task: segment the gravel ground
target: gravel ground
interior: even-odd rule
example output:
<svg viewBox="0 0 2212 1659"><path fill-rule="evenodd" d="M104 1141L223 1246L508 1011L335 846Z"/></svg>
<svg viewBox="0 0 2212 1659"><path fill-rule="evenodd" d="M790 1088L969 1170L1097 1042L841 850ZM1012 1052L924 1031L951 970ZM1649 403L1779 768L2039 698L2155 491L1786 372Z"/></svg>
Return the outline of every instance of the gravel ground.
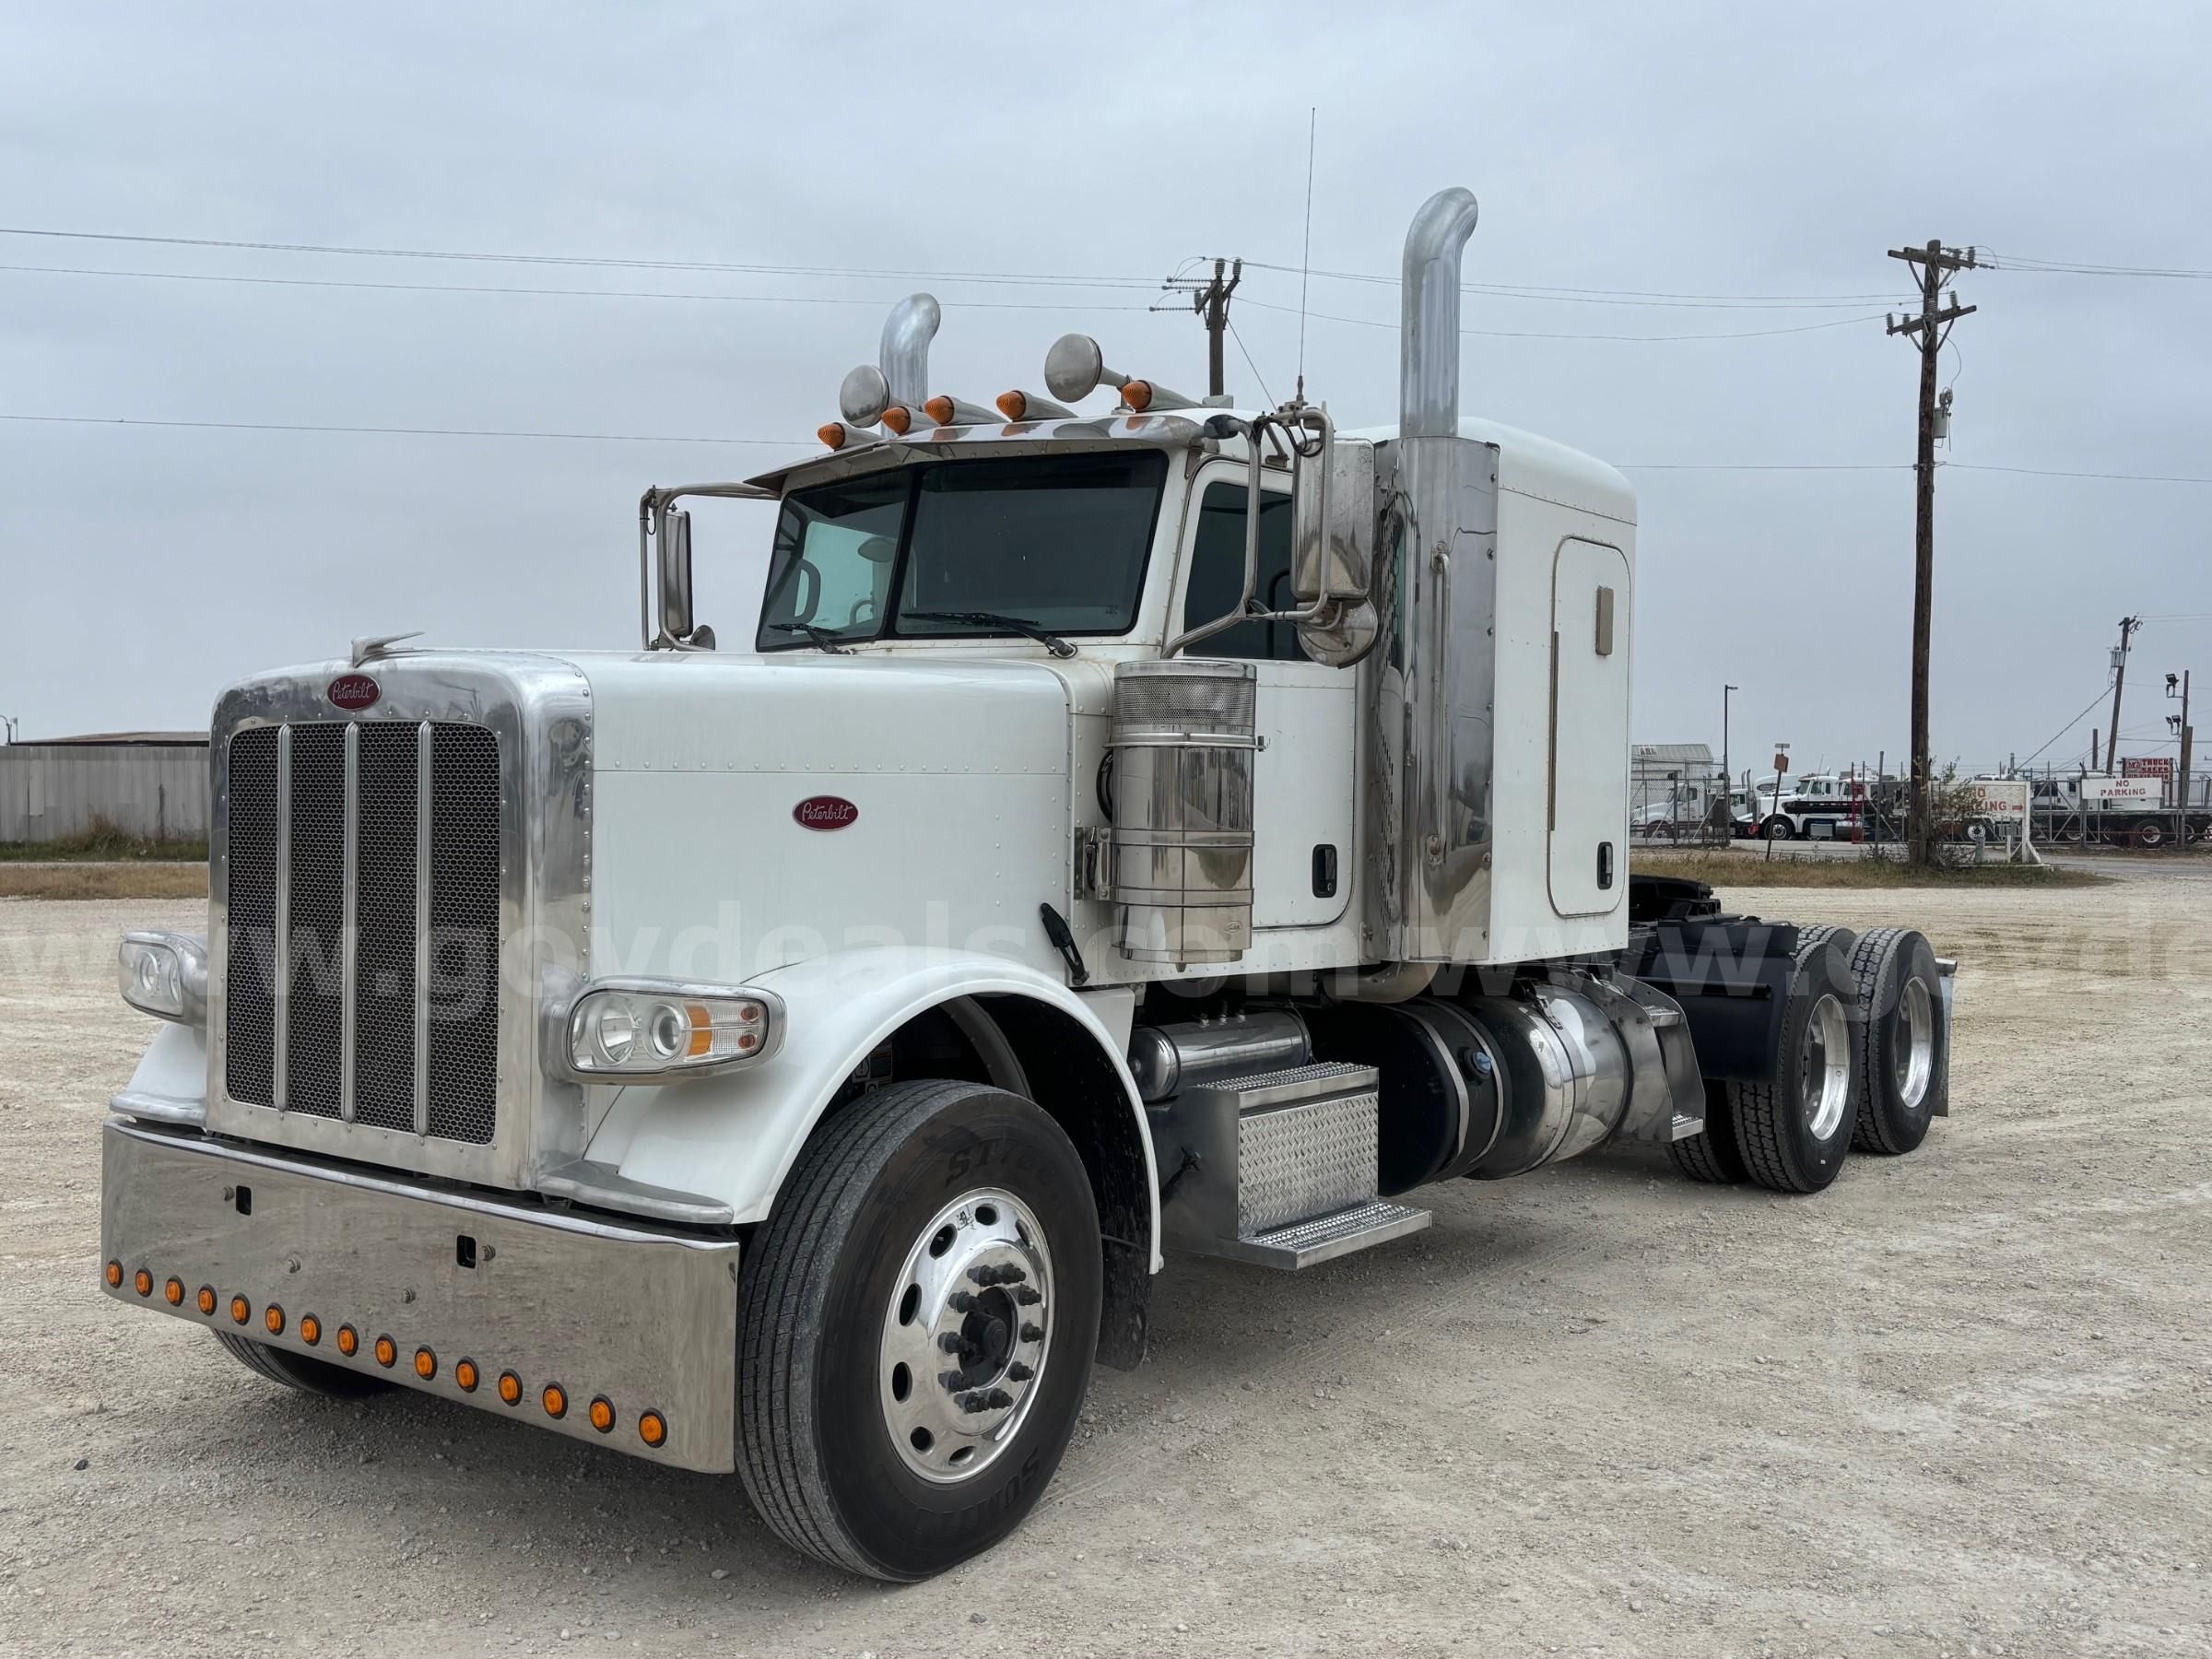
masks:
<svg viewBox="0 0 2212 1659"><path fill-rule="evenodd" d="M679 1475L406 1394L357 1407L295 1397L246 1372L193 1327L114 1306L96 1289L98 1122L147 1033L112 992L112 940L125 924L195 925L195 904L0 902L0 1653L559 1652L979 1653L2170 1654L2212 1649L2212 1196L2203 1112L2212 1041L2212 883L2148 881L2065 893L1758 892L1750 908L1861 924L1915 918L1961 967L1952 1117L1909 1159L1853 1159L1835 1188L1811 1200L1691 1187L1649 1161L1605 1157L1508 1183L1426 1190L1439 1223L1418 1238L1295 1276L1178 1260L1157 1286L1153 1360L1133 1376L1101 1371L1077 1441L1041 1511L1006 1547L935 1583L896 1590L846 1580L790 1556L753 1520L735 1479Z"/></svg>

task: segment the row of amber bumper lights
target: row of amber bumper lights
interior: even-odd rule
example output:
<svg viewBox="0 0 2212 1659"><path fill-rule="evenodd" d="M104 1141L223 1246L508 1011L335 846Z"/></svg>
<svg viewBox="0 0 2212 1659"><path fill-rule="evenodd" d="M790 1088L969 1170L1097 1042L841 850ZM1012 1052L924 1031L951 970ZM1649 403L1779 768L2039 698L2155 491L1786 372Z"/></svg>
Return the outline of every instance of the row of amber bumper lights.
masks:
<svg viewBox="0 0 2212 1659"><path fill-rule="evenodd" d="M600 1434L611 1434L619 1420L615 1406L606 1395L594 1396L587 1409L587 1420ZM667 1439L666 1420L658 1411L647 1409L638 1418L639 1438L650 1448L660 1448ZM556 1382L542 1388L539 1403L549 1418L565 1418L570 1404L566 1389ZM525 1391L517 1372L502 1371L495 1387L501 1402L511 1406L520 1406ZM479 1369L474 1359L463 1359L453 1367L453 1381L465 1393L474 1393L481 1382ZM412 1368L422 1382L434 1381L439 1371L435 1352L426 1347L415 1350ZM371 1349L378 1365L388 1370L397 1365L398 1348L391 1335L378 1335ZM339 1325L335 1343L342 1357L352 1359L359 1353L359 1335L351 1324ZM295 1333L306 1346L319 1346L323 1324L316 1314L302 1315ZM288 1321L281 1306L272 1303L263 1309L264 1326L272 1336L284 1335ZM203 1316L214 1317L219 1302L214 1288L202 1285L195 1293L194 1305ZM228 1311L234 1324L245 1325L252 1317L251 1302L238 1293L230 1299ZM151 1298L155 1281L149 1269L140 1268L132 1276L132 1288L140 1298ZM182 1306L186 1292L182 1281L171 1276L163 1284L164 1298L171 1306ZM109 1260L102 1274L109 1288L120 1290L125 1277L120 1261Z"/></svg>

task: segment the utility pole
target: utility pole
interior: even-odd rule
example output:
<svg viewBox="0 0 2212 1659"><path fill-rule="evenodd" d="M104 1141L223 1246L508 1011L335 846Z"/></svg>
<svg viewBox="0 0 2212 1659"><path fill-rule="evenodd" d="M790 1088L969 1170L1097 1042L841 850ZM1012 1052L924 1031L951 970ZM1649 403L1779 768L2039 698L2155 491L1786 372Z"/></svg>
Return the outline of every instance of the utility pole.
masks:
<svg viewBox="0 0 2212 1659"><path fill-rule="evenodd" d="M1923 299L1920 315L1888 319L1888 334L1911 335L1921 355L1916 473L1915 575L1911 701L1911 765L1912 860L1923 865L1932 863L1934 825L1930 794L1929 667L1932 625L1934 473L1938 406L1937 359L1951 325L1978 307L1961 306L1954 296L1947 308L1939 302L1950 272L1976 266L1975 249L1947 249L1933 239L1923 247L1889 250L1888 255L1913 265Z"/></svg>
<svg viewBox="0 0 2212 1659"><path fill-rule="evenodd" d="M1733 786L1730 771L1729 734L1729 699L1739 687L1724 683L1724 745L1722 787L1723 827L1725 841L1733 842L1735 825L1732 798Z"/></svg>
<svg viewBox="0 0 2212 1659"><path fill-rule="evenodd" d="M2117 754L2117 746L2126 661L2131 635L2142 626L2140 618L2129 617L2120 620L2120 642L2113 653L2113 682L2110 730L2105 747L2106 769L2116 771L2120 763Z"/></svg>
<svg viewBox="0 0 2212 1659"><path fill-rule="evenodd" d="M1208 394L1224 394L1224 343L1230 298L1241 278L1241 259L1214 258L1212 278L1202 283L1187 279L1171 278L1162 286L1167 292L1189 292L1194 311L1201 319L1208 334ZM1157 305L1154 310L1167 309Z"/></svg>
<svg viewBox="0 0 2212 1659"><path fill-rule="evenodd" d="M2191 765L2193 757L2193 729L2189 716L2190 688L2190 673L2185 669L2180 677L2181 712L2178 717L2169 717L2177 727L2179 737L2178 780L2176 799L2178 840L2186 844L2187 835ZM2168 696L2173 696L2173 677L2168 676Z"/></svg>

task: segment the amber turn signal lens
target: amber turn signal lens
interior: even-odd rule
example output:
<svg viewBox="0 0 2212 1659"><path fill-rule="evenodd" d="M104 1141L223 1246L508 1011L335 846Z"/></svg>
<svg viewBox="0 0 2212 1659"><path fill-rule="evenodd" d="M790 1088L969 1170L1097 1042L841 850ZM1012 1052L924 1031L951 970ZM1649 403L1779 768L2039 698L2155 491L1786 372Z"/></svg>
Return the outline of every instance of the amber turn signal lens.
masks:
<svg viewBox="0 0 2212 1659"><path fill-rule="evenodd" d="M195 1304L200 1313L206 1316L211 1316L215 1313L218 1303L218 1298L211 1287L203 1286L196 1293Z"/></svg>
<svg viewBox="0 0 2212 1659"><path fill-rule="evenodd" d="M558 1382L546 1385L541 1396L541 1403L547 1415L555 1418L564 1418L568 1406L568 1400L564 1390Z"/></svg>
<svg viewBox="0 0 2212 1659"><path fill-rule="evenodd" d="M1010 390L1000 394L994 399L995 406L1009 421L1021 421L1026 411L1026 395L1018 390Z"/></svg>
<svg viewBox="0 0 2212 1659"><path fill-rule="evenodd" d="M924 414L938 426L948 426L952 424L955 412L955 405L952 398L941 394L926 399L923 406Z"/></svg>
<svg viewBox="0 0 2212 1659"><path fill-rule="evenodd" d="M523 1395L523 1388L518 1375L511 1371L500 1373L497 1385L498 1393L502 1402L511 1406L518 1405Z"/></svg>
<svg viewBox="0 0 2212 1659"><path fill-rule="evenodd" d="M181 1279L171 1277L165 1282L164 1288L165 1299L171 1306L181 1306L184 1297L184 1288Z"/></svg>
<svg viewBox="0 0 2212 1659"><path fill-rule="evenodd" d="M241 1295L234 1295L229 1303L229 1313L234 1323L241 1325L247 1323L251 1313L250 1300Z"/></svg>
<svg viewBox="0 0 2212 1659"><path fill-rule="evenodd" d="M818 428L818 440L831 450L841 449L845 435L842 423L830 422Z"/></svg>
<svg viewBox="0 0 2212 1659"><path fill-rule="evenodd" d="M453 1375L455 1383L465 1392L474 1392L478 1385L479 1378L478 1369L473 1359L464 1359L455 1365Z"/></svg>
<svg viewBox="0 0 2212 1659"><path fill-rule="evenodd" d="M107 1263L104 1272L105 1281L111 1288L120 1288L124 1276L123 1268L118 1261L112 1260Z"/></svg>
<svg viewBox="0 0 2212 1659"><path fill-rule="evenodd" d="M141 1268L134 1276L134 1288L136 1293L142 1297L150 1296L153 1286L153 1277L148 1270Z"/></svg>
<svg viewBox="0 0 2212 1659"><path fill-rule="evenodd" d="M1148 382L1141 380L1130 380L1121 389L1124 404L1134 413L1144 413L1149 406L1153 394L1153 388Z"/></svg>
<svg viewBox="0 0 2212 1659"><path fill-rule="evenodd" d="M897 435L903 436L908 432L912 421L912 412L902 406L894 405L886 410L881 418L881 424Z"/></svg>
<svg viewBox="0 0 2212 1659"><path fill-rule="evenodd" d="M662 1416L655 1411L649 1410L642 1413L639 1420L639 1432L641 1440L649 1446L657 1447L664 1443L666 1437L666 1425Z"/></svg>
<svg viewBox="0 0 2212 1659"><path fill-rule="evenodd" d="M322 1328L318 1317L311 1313L302 1317L299 1326L298 1334L302 1342L313 1347L319 1343Z"/></svg>
<svg viewBox="0 0 2212 1659"><path fill-rule="evenodd" d="M265 1326L272 1335L281 1335L286 1327L286 1315L279 1305L271 1304L265 1308L264 1317Z"/></svg>
<svg viewBox="0 0 2212 1659"><path fill-rule="evenodd" d="M604 1396L597 1396L591 1401L588 1410L589 1421L595 1430L604 1434L612 1430L616 1421L616 1414L610 1401Z"/></svg>
<svg viewBox="0 0 2212 1659"><path fill-rule="evenodd" d="M380 1335L374 1342L372 1351L377 1363L388 1370L396 1363L397 1350L393 1338L388 1335Z"/></svg>
<svg viewBox="0 0 2212 1659"><path fill-rule="evenodd" d="M336 1335L336 1347L342 1355L350 1358L357 1353L359 1346L358 1333L348 1324L341 1324Z"/></svg>
<svg viewBox="0 0 2212 1659"><path fill-rule="evenodd" d="M438 1370L436 1358L433 1351L426 1347L416 1350L413 1362L416 1373L419 1378L426 1381L434 1379Z"/></svg>

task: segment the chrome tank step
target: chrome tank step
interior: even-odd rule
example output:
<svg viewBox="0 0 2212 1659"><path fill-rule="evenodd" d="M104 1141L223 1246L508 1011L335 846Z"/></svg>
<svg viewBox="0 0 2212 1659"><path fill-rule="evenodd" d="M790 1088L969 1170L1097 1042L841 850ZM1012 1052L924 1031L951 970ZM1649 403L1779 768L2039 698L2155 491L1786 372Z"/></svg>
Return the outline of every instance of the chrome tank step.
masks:
<svg viewBox="0 0 2212 1659"><path fill-rule="evenodd" d="M1378 1072L1371 1065L1324 1063L1208 1081L1184 1089L1171 1100L1150 1108L1156 1152L1164 1178L1162 1215L1167 1243L1175 1247L1291 1271L1401 1236L1429 1224L1430 1212L1380 1200L1377 1191Z"/></svg>

